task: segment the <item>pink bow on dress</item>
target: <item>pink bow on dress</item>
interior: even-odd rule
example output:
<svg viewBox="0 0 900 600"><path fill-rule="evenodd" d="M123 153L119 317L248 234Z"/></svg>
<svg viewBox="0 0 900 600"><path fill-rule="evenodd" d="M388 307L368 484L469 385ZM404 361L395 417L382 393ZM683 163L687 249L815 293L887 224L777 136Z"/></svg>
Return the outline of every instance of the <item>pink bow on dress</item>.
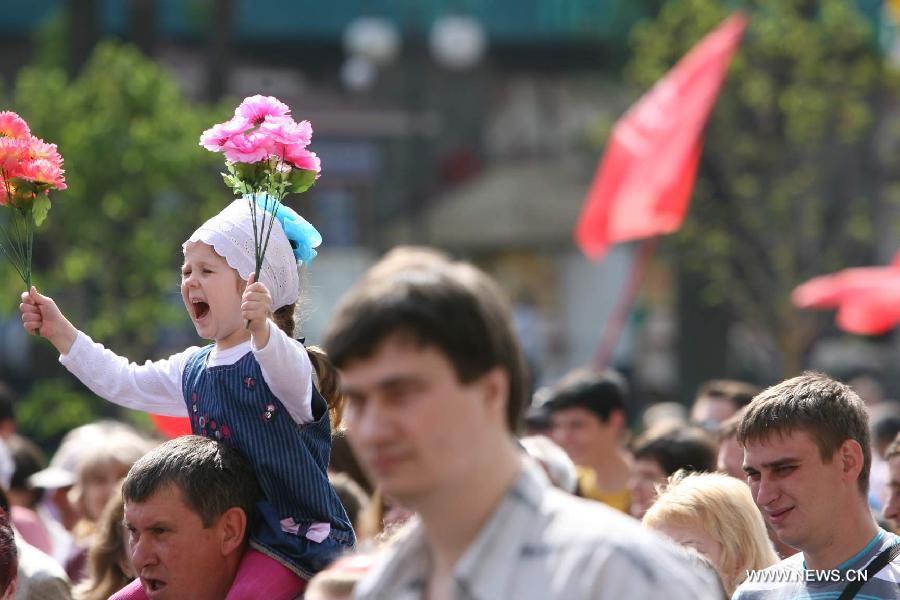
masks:
<svg viewBox="0 0 900 600"><path fill-rule="evenodd" d="M300 536L304 536L305 538L315 542L320 543L326 539L330 532L331 527L329 523L316 522L307 524L299 523L292 518L288 517L280 521L283 531L289 533Z"/></svg>

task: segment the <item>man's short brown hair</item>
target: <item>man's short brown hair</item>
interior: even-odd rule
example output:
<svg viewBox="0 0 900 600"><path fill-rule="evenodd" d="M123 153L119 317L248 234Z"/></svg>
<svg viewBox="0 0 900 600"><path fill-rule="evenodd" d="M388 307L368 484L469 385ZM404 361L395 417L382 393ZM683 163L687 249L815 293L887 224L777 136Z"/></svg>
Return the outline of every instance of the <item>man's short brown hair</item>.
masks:
<svg viewBox="0 0 900 600"><path fill-rule="evenodd" d="M513 327L510 307L498 284L486 274L470 264L443 260L418 249L414 260L406 264L391 258L377 264L344 298L325 337L325 348L334 365L340 369L352 361L372 356L382 342L395 335L406 336L423 347L430 346L442 352L452 365L459 381L469 383L498 366L508 376L507 425L512 433L518 431L529 391L528 378L521 349Z"/></svg>
<svg viewBox="0 0 900 600"><path fill-rule="evenodd" d="M188 435L169 440L147 453L132 466L123 483L122 490L123 500L127 503L143 503L172 486L181 492L183 503L201 519L204 528L208 528L223 514L232 507L239 507L248 517L248 532L256 518L256 504L262 496L251 464L239 451L213 439L192 435Z"/></svg>
<svg viewBox="0 0 900 600"><path fill-rule="evenodd" d="M862 449L864 461L858 480L859 489L865 495L868 490L868 481L871 462L871 451L868 418L864 403L850 387L821 373L808 372L802 375L782 382L763 391L753 399L738 427L737 438L742 447L749 442L765 439L774 434L782 435L803 430L812 436L819 448L822 459L827 462L831 460L836 450L849 438L858 442Z"/></svg>
<svg viewBox="0 0 900 600"><path fill-rule="evenodd" d="M549 391L549 395L544 406L552 413L571 408L582 408L591 412L603 423L608 423L613 412L618 411L627 417L627 407L628 386L624 377L617 372L610 370L599 372L587 369L578 369L569 373Z"/></svg>
<svg viewBox="0 0 900 600"><path fill-rule="evenodd" d="M642 434L633 445L632 452L635 459L648 459L656 462L667 477L682 469L692 472L715 472L717 453L716 443L706 431L699 427L686 425L661 425Z"/></svg>

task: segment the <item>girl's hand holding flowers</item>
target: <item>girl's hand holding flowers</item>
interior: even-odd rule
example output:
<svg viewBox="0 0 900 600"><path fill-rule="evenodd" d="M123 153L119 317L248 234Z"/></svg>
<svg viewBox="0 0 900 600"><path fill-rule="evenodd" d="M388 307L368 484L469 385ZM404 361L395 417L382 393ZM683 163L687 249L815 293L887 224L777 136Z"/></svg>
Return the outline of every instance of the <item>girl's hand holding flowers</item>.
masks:
<svg viewBox="0 0 900 600"><path fill-rule="evenodd" d="M32 286L28 292L22 293L19 308L22 316L23 326L27 332L32 333L39 331L43 337L47 338L61 354L68 354L77 336L77 330L61 312L52 298L42 295Z"/></svg>
<svg viewBox="0 0 900 600"><path fill-rule="evenodd" d="M251 273L242 297L241 312L242 316L247 322L255 346L259 349L265 348L269 339L268 316L271 312L272 300L270 292L262 282L256 281L256 273Z"/></svg>

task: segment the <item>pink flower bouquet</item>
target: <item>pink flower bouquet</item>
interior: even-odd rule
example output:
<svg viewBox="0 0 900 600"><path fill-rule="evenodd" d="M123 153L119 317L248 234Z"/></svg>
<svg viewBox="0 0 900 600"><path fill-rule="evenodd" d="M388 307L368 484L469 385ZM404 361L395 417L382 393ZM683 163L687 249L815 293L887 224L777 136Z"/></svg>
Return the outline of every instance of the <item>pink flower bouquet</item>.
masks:
<svg viewBox="0 0 900 600"><path fill-rule="evenodd" d="M2 111L0 115L0 205L13 209L12 217L5 226L0 223L0 231L5 239L0 240L0 248L30 290L32 273L31 264L34 229L43 223L51 206L49 195L50 189L65 190L66 186L62 166L63 160L54 144L49 144L32 135L26 122L14 112Z"/></svg>
<svg viewBox="0 0 900 600"><path fill-rule="evenodd" d="M210 151L224 153L226 160L227 173L222 174L226 184L239 196L247 198L252 216L256 214L253 204L258 204L265 211L262 223L254 227L256 250L256 270L258 274L265 253L268 235L280 209L291 213L293 218L300 217L281 205L281 200L289 193L302 193L311 187L319 176L321 167L318 157L307 149L312 137L312 127L308 121L295 122L291 116L289 107L274 97L257 95L247 98L237 107L232 118L205 131L200 137L200 145Z"/></svg>

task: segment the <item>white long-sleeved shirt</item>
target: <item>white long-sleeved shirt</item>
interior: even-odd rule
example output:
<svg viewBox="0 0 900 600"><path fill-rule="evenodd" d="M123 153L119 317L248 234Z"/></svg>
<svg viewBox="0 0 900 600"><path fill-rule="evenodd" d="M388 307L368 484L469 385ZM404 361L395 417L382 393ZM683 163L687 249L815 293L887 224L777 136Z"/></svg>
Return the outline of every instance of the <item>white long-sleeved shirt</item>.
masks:
<svg viewBox="0 0 900 600"><path fill-rule="evenodd" d="M201 348L193 346L166 359L146 362L140 365L116 354L79 331L76 339L68 353L60 356L60 362L98 396L124 407L167 416L189 416L182 390L182 375L189 361ZM209 355L207 366L231 365L252 350L261 369L263 377L273 394L280 400L296 423L300 424L312 422L312 367L308 354L300 342L289 337L269 320L269 342L260 350L250 340L222 351L215 348Z"/></svg>

